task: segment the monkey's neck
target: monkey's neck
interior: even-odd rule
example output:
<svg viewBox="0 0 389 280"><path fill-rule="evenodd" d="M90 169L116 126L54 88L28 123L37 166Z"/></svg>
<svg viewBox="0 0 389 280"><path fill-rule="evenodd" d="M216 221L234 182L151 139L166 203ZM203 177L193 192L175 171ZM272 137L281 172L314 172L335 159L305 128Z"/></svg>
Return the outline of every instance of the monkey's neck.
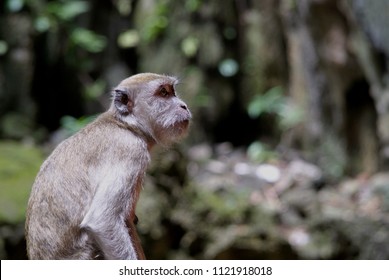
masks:
<svg viewBox="0 0 389 280"><path fill-rule="evenodd" d="M145 132L139 127L135 125L130 125L120 120L120 118L108 114L108 115L112 121L120 127L126 129L130 131L137 136L142 139L147 143L147 147L149 151L155 146L156 142L154 138L149 134Z"/></svg>
<svg viewBox="0 0 389 280"><path fill-rule="evenodd" d="M132 132L136 135L143 139L144 139L147 144L147 147L149 151L153 148L156 143L155 139L150 135L146 133L141 129L135 126L133 126L127 125L122 123L124 127Z"/></svg>

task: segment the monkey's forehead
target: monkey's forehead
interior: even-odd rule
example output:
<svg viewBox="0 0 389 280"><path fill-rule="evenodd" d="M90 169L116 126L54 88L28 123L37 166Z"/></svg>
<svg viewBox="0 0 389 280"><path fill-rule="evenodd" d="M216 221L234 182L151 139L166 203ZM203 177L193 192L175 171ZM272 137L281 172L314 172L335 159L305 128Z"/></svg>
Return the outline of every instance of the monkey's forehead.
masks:
<svg viewBox="0 0 389 280"><path fill-rule="evenodd" d="M121 83L117 86L129 86L137 84L145 84L153 82L157 82L162 84L167 83L172 84L176 84L179 80L175 77L166 75L162 75L153 73L140 73L142 74L137 74L129 77L120 82Z"/></svg>

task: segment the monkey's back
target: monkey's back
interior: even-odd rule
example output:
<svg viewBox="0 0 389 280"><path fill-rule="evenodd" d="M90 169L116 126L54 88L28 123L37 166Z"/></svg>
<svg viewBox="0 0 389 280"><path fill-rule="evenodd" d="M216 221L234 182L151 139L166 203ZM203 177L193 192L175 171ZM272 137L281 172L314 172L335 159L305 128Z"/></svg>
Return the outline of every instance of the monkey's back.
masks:
<svg viewBox="0 0 389 280"><path fill-rule="evenodd" d="M131 155L126 154L127 146L143 144L133 137L129 137L129 131L125 131L104 118L100 118L60 144L52 153L42 165L33 185L28 205L26 220L26 229L27 251L30 259L90 259L97 256L99 250L95 244L84 231L80 229L80 225L92 200L98 184L98 174L94 174L94 170L100 166L109 166L115 158L119 157L123 159L127 156L131 159ZM112 140L112 134L105 131L122 130L118 133L128 137L125 141L122 136ZM112 146L113 140L115 144L115 150Z"/></svg>

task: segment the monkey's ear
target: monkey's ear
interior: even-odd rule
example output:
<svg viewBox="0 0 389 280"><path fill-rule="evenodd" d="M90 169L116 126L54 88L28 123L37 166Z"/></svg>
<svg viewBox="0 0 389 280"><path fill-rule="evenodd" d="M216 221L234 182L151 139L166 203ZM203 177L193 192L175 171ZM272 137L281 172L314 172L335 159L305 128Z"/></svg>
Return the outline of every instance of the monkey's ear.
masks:
<svg viewBox="0 0 389 280"><path fill-rule="evenodd" d="M120 114L127 115L131 113L134 105L134 103L130 95L126 89L116 88L113 92L113 101L116 108Z"/></svg>

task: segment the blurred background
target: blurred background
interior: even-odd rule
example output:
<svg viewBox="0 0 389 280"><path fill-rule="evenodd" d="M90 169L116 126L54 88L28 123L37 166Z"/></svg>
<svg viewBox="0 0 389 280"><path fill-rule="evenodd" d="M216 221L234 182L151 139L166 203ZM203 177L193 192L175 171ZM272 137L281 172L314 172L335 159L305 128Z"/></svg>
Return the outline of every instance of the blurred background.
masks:
<svg viewBox="0 0 389 280"><path fill-rule="evenodd" d="M138 229L148 259L389 259L389 0L345 0L182 0L1 0L0 9L0 259L25 259L24 223L26 206L31 187L40 165L57 144L80 129L108 107L111 88L127 76L144 71L177 75L181 80L178 90L191 109L194 116L190 134L186 140L169 150L155 149L137 212L139 219Z"/></svg>

